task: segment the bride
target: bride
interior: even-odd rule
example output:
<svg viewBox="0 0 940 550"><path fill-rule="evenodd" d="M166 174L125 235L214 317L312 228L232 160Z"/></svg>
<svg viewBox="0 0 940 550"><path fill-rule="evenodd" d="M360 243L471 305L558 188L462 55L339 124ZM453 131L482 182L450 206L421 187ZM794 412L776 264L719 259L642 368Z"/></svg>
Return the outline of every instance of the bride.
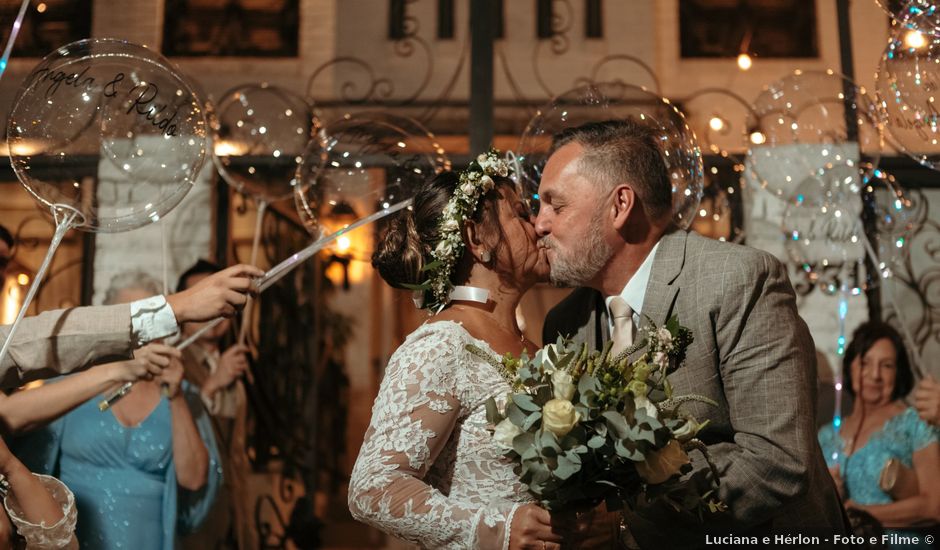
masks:
<svg viewBox="0 0 940 550"><path fill-rule="evenodd" d="M391 358L373 408L372 420L353 470L349 488L349 506L353 517L424 548L549 549L586 537L607 547L612 547L617 526L608 519L574 524L535 505L488 429L484 403L493 396L502 404L511 389L494 367L465 350L470 343L495 355L533 353L538 347L524 337L516 322L515 311L523 293L548 275L548 264L537 244L530 208L514 189L507 163L492 152L481 156L459 175L446 171L423 185L416 195L412 209L393 221L374 255L373 264L392 287L415 289L415 303L434 315L410 335Z"/></svg>

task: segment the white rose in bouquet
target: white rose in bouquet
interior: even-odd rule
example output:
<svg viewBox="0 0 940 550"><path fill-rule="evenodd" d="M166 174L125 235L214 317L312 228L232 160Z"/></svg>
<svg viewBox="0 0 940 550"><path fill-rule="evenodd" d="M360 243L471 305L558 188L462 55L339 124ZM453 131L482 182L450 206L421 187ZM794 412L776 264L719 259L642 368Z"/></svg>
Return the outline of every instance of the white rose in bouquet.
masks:
<svg viewBox="0 0 940 550"><path fill-rule="evenodd" d="M559 439L568 434L580 420L580 413L576 411L570 401L556 398L548 401L544 406L542 412L542 428L554 433Z"/></svg>
<svg viewBox="0 0 940 550"><path fill-rule="evenodd" d="M521 429L510 421L511 420L507 418L496 424L493 436L494 441L501 447L508 450L513 448L513 441L516 436L522 433Z"/></svg>
<svg viewBox="0 0 940 550"><path fill-rule="evenodd" d="M576 388L573 378L569 373L563 370L555 370L552 374L552 380L553 394L556 399L570 401L575 396Z"/></svg>

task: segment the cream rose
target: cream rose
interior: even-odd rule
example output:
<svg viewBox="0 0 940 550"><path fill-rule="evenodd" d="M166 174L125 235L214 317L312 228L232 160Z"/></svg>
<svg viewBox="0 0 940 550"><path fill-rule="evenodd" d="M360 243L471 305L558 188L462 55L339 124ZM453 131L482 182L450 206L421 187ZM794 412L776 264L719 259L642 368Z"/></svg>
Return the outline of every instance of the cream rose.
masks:
<svg viewBox="0 0 940 550"><path fill-rule="evenodd" d="M542 428L554 433L559 438L564 437L580 421L580 413L576 411L570 401L556 398L549 401L544 405L542 412Z"/></svg>
<svg viewBox="0 0 940 550"><path fill-rule="evenodd" d="M495 426L493 438L497 445L507 450L512 449L513 447L513 441L516 436L522 433L522 430L517 426L511 422L508 417Z"/></svg>
<svg viewBox="0 0 940 550"><path fill-rule="evenodd" d="M491 177L487 175L483 175L480 179L481 185L485 193L491 190L495 187L495 182Z"/></svg>
<svg viewBox="0 0 940 550"><path fill-rule="evenodd" d="M461 190L464 194L468 196L472 196L475 190L475 186L472 181L468 181L461 185Z"/></svg>
<svg viewBox="0 0 940 550"><path fill-rule="evenodd" d="M459 225L458 221L454 218L447 218L443 225L443 229L446 231L454 231L459 229Z"/></svg>
<svg viewBox="0 0 940 550"><path fill-rule="evenodd" d="M677 440L671 440L665 447L648 453L646 460L635 464L638 473L647 483L654 484L662 483L679 472L681 467L689 462L689 458Z"/></svg>
<svg viewBox="0 0 940 550"><path fill-rule="evenodd" d="M573 382L573 377L567 372L563 370L555 370L552 374L552 382L554 399L570 401L574 396L576 388Z"/></svg>

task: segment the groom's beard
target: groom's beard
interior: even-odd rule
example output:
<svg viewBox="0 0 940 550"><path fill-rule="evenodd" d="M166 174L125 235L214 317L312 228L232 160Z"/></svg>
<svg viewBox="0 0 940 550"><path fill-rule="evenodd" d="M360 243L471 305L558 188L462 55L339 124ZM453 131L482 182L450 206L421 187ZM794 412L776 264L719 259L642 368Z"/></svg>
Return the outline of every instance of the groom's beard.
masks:
<svg viewBox="0 0 940 550"><path fill-rule="evenodd" d="M557 286L586 286L608 262L613 254L612 247L604 241L601 235L601 228L602 220L599 212L594 212L583 241L584 246L574 250L562 251L550 236L543 237L541 245L554 251L554 259L550 263L550 281Z"/></svg>

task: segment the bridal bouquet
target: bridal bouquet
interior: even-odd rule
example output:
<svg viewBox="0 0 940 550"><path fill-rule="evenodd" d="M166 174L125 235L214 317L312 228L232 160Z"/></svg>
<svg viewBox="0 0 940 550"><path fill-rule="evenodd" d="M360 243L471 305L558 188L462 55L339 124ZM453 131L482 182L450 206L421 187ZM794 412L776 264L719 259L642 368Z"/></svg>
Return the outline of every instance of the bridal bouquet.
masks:
<svg viewBox="0 0 940 550"><path fill-rule="evenodd" d="M562 339L537 351L533 358L505 356L498 361L472 345L467 350L491 361L511 385L512 391L501 410L493 397L486 404L488 422L493 423L493 438L515 464L515 472L542 505L551 510L589 508L606 499L609 510L620 509L625 505L637 511L652 503L664 502L677 510L691 511L703 519L704 513L724 510L704 470L685 477L692 469L688 452L696 449L705 454L705 446L694 437L705 425L680 409L683 403L694 400L717 404L705 397L693 395L675 396L666 375L682 362L693 335L673 317L661 329L653 326L640 332L635 346L612 358L609 344L600 353ZM645 346L644 354L632 363L627 358Z"/></svg>

